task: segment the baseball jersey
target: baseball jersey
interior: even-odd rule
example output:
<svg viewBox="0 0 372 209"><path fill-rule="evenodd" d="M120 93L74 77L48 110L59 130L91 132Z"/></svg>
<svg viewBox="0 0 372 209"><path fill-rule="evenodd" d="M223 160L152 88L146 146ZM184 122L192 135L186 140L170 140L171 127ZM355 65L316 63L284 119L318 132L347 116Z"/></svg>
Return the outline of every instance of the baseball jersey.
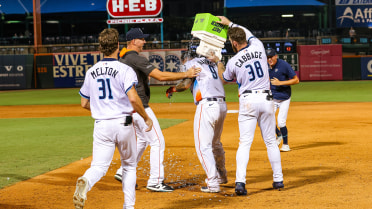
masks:
<svg viewBox="0 0 372 209"><path fill-rule="evenodd" d="M274 77L281 81L289 80L293 78L296 74L292 68L290 64L283 60L278 58L277 62L273 68L269 70L270 79L274 78ZM271 85L272 95L273 93L273 98L279 100L286 100L290 98L291 96L291 89L290 85L282 85L278 86L274 85Z"/></svg>
<svg viewBox="0 0 372 209"><path fill-rule="evenodd" d="M193 84L190 88L192 92L195 105L204 98L224 98L225 94L223 85L218 75L218 69L216 63L211 62L204 57L200 58L195 58L185 63L186 70L194 66L194 67L198 68L198 67L202 69L198 76L194 80Z"/></svg>
<svg viewBox="0 0 372 209"><path fill-rule="evenodd" d="M146 58L139 55L138 52L131 50L133 51L130 51L126 52L120 61L128 65L134 69L138 78L138 84L136 87L137 92L142 101L144 108L149 107L148 102L149 104L150 96L149 79L149 75L156 67L153 66Z"/></svg>
<svg viewBox="0 0 372 209"><path fill-rule="evenodd" d="M138 81L134 70L130 67L112 58L104 58L89 69L86 74L84 82L80 90L79 94L90 101L90 108L93 119L111 119L123 117L132 114L133 108L126 94Z"/></svg>
<svg viewBox="0 0 372 209"><path fill-rule="evenodd" d="M239 95L243 93L246 90L270 90L270 84L268 68L267 59L264 47L261 41L252 35L252 33L247 29L243 27L233 23L233 27L238 27L242 28L245 32L248 43L247 47L241 49L236 55L229 59L228 63L226 65L226 69L223 75L224 80L231 82L236 78L239 88Z"/></svg>

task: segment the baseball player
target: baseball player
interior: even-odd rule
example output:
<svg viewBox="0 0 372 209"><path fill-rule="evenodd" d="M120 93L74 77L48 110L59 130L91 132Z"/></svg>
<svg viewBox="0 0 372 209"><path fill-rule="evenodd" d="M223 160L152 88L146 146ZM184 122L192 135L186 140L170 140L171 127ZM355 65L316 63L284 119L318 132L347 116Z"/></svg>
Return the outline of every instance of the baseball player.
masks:
<svg viewBox="0 0 372 209"><path fill-rule="evenodd" d="M283 144L280 150L284 152L290 151L290 148L288 144L288 133L286 123L291 97L291 89L290 85L294 85L299 83L299 79L289 63L279 58L274 49L270 48L266 50L267 60L270 67L269 72L270 77L271 81L271 88L273 96L274 101L275 113L279 108L279 112L277 118L277 122L280 132L276 127L277 137L277 141L278 147L280 144L283 138Z"/></svg>
<svg viewBox="0 0 372 209"><path fill-rule="evenodd" d="M144 57L138 54L143 50L143 47L146 42L145 38L149 36L148 34L144 34L140 28L133 28L126 33L127 44L127 48L123 48L120 54L120 61L132 67L136 73L138 78L138 86L136 86L137 91L142 101L145 110L153 122L153 129L149 132L145 132L146 125L143 119L136 113L133 114L134 125L136 130L137 140L137 163L148 145L151 145L150 156L150 177L147 183L147 189L154 191L165 192L170 192L174 190L172 187L164 183L164 165L163 165L165 145L164 137L157 119L154 113L148 104L150 99L149 76L161 81L169 81L195 77L199 72L199 70L192 68L185 72L174 73L172 72L163 72L155 67ZM120 174L122 169L119 168L115 177L117 180L121 180Z"/></svg>
<svg viewBox="0 0 372 209"><path fill-rule="evenodd" d="M208 176L205 180L207 187L201 187L201 191L204 192L215 193L220 192L220 183L227 183L227 173L225 167L225 153L220 141L223 128L223 124L226 116L227 110L223 85L218 76L218 71L217 64L204 57L197 58L187 61L190 51L182 54L181 60L186 61L185 65L185 69L194 68L198 68L202 69L198 76L193 79L185 79L175 87L170 87L166 92L169 99L173 92L180 92L190 88L194 98L194 102L197 106L194 118L194 138L196 151L203 168Z"/></svg>
<svg viewBox="0 0 372 209"><path fill-rule="evenodd" d="M240 142L236 157L237 165L235 185L235 193L238 195L247 195L247 190L245 189L246 177L246 170L249 159L249 153L253 139L257 122L261 130L261 134L266 145L268 156L273 172L273 188L277 189L284 188L280 152L275 139L275 123L274 106L270 89L270 84L267 60L264 47L261 41L252 35L250 31L244 27L234 24L224 16L217 16L222 20L218 23L229 26L228 35L233 49L236 54L227 62L225 71L223 64L219 64L219 71L220 77L227 81L234 81L235 79L239 86L239 114L238 118L240 135Z"/></svg>
<svg viewBox="0 0 372 209"><path fill-rule="evenodd" d="M109 167L116 147L117 147L121 156L121 163L124 169L122 175L123 176L122 187L125 197L124 208L134 208L135 200L136 166L136 141L134 129L132 123L132 115L133 109L142 117L146 126L146 131L150 131L152 127L152 121L144 109L141 101L134 87L138 81L134 70L130 67L118 61L117 57L119 50L119 35L117 29L104 29L99 36L100 51L104 54L104 58L98 62L86 72L85 80L80 90L81 100L81 106L91 111L92 116L95 120L93 136L93 156L90 168L85 172L83 176L78 178L75 192L73 197L73 201L76 209L80 209L84 207L87 196L87 192L105 175Z"/></svg>

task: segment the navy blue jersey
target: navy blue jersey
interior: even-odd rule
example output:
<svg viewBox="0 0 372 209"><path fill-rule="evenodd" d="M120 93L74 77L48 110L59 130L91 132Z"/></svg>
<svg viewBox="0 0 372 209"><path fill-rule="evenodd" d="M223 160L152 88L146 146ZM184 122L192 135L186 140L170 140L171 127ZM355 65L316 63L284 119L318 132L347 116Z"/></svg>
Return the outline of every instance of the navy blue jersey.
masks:
<svg viewBox="0 0 372 209"><path fill-rule="evenodd" d="M269 69L269 73L270 79L276 78L281 81L289 80L293 78L296 74L290 65L290 64L283 60L278 58L277 62L273 68ZM291 87L288 85L283 85L279 86L271 85L272 95L273 93L273 98L279 100L286 100L290 98L291 96Z"/></svg>

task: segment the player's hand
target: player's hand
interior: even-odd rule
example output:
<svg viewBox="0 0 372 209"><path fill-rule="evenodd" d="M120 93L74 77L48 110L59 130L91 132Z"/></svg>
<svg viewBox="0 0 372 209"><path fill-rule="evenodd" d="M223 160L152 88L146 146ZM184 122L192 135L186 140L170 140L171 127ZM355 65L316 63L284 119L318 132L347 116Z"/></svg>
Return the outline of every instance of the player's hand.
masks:
<svg viewBox="0 0 372 209"><path fill-rule="evenodd" d="M175 87L171 87L167 89L166 91L166 95L170 100L171 96L172 98L173 92L176 92L176 88Z"/></svg>
<svg viewBox="0 0 372 209"><path fill-rule="evenodd" d="M270 80L272 85L278 85L276 86L281 85L281 81L274 77L274 78Z"/></svg>
<svg viewBox="0 0 372 209"><path fill-rule="evenodd" d="M207 52L208 56L207 59L211 61L211 62L218 63L216 62L220 61L218 57L216 55L214 50L210 50Z"/></svg>
<svg viewBox="0 0 372 209"><path fill-rule="evenodd" d="M193 78L197 76L198 76L201 71L201 68L199 67L195 68L197 67L194 66L190 68L185 72L186 74L186 78Z"/></svg>
<svg viewBox="0 0 372 209"><path fill-rule="evenodd" d="M224 25L229 25L231 22L229 19L223 16L216 16L221 20L216 22Z"/></svg>
<svg viewBox="0 0 372 209"><path fill-rule="evenodd" d="M145 122L148 127L145 131L147 132L151 131L151 130L153 126L153 121L148 117L146 121L145 119Z"/></svg>

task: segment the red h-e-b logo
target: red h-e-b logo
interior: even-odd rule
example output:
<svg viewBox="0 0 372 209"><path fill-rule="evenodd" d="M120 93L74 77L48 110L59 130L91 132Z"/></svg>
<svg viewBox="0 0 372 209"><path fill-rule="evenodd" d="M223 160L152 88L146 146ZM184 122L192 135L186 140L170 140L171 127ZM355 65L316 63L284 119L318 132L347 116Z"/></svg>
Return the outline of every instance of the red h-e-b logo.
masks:
<svg viewBox="0 0 372 209"><path fill-rule="evenodd" d="M107 10L110 16L114 18L138 17L152 16L156 16L159 15L162 10L162 0L107 0Z"/></svg>

